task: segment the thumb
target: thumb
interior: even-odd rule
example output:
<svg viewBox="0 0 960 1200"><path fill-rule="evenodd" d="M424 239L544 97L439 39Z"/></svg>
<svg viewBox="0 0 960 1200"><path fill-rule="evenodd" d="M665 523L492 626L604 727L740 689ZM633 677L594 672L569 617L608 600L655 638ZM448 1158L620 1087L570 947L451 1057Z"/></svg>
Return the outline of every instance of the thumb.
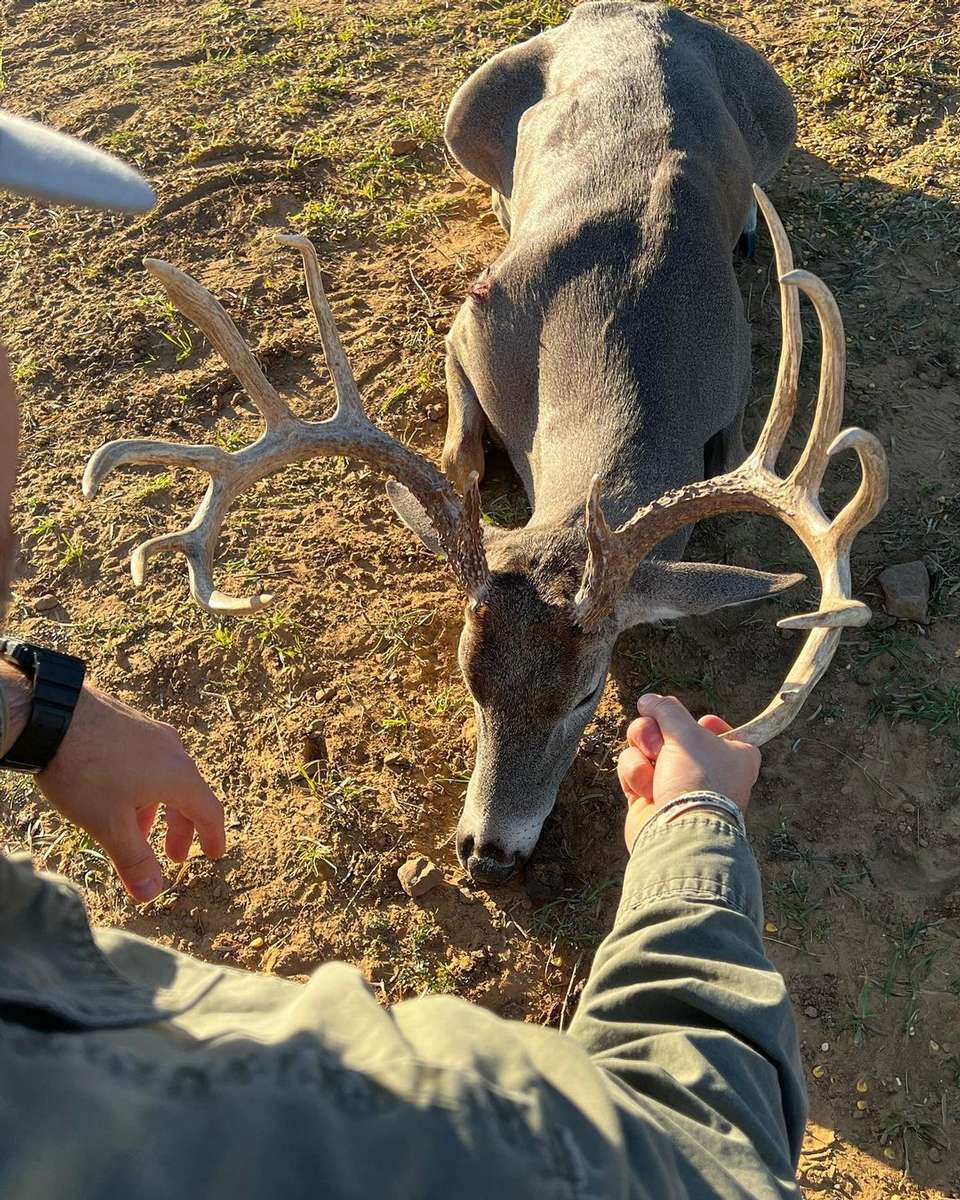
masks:
<svg viewBox="0 0 960 1200"><path fill-rule="evenodd" d="M665 738L682 739L698 727L693 718L676 697L650 693L643 696L639 699L637 706L640 715L654 718Z"/></svg>
<svg viewBox="0 0 960 1200"><path fill-rule="evenodd" d="M154 899L163 889L163 873L158 859L138 826L135 811L129 810L128 819L121 824L103 835L102 844L113 863L126 889L135 900L141 903Z"/></svg>

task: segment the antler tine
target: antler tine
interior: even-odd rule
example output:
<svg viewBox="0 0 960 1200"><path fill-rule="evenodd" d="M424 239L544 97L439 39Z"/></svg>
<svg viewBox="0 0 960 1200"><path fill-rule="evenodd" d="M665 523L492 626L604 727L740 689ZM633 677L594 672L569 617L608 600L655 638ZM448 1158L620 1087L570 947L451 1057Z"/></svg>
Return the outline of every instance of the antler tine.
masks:
<svg viewBox="0 0 960 1200"><path fill-rule="evenodd" d="M345 354L323 285L315 248L308 238L296 235L277 235L276 240L299 251L303 261L308 295L320 335L325 359L336 389L337 407L332 420L311 427L316 436L324 426L340 431L348 446L346 450L395 478L412 492L429 516L455 576L467 595L476 598L486 584L489 574L483 546L479 499L476 480L468 483L462 503L449 482L431 462L386 434L370 421L365 412L359 390Z"/></svg>
<svg viewBox="0 0 960 1200"><path fill-rule="evenodd" d="M818 491L829 461L829 448L840 431L843 409L843 394L845 371L845 343L842 319L835 300L826 284L818 277L806 271L792 271L782 283L799 287L813 302L822 331L821 364L817 405L808 441L788 481L809 492Z"/></svg>
<svg viewBox="0 0 960 1200"><path fill-rule="evenodd" d="M653 547L675 531L705 517L737 511L751 511L779 518L798 535L819 569L822 599L819 610L779 621L782 628L809 630L804 646L774 701L756 718L727 736L761 745L787 727L829 665L844 627L865 624L871 611L852 596L850 550L857 532L876 516L887 499L887 465L883 449L876 437L857 428L839 432L842 410L845 357L842 318L827 285L806 271L791 270L781 273L782 319L785 340L773 406L756 449L739 468L724 476L689 484L641 508L630 521L612 532L603 528L596 482L591 487L587 519L588 557L577 605L596 624L609 609L610 603ZM796 315L797 289L804 291L814 303L823 333L819 396L811 433L795 469L783 480L774 473L776 458L790 423L796 396L796 371L799 360L799 325ZM819 488L831 456L853 448L859 456L862 478L857 492L832 522L827 519L819 502ZM791 262L785 232L769 200L759 189L755 190L775 242L779 266ZM598 570L595 544L602 546L603 570Z"/></svg>
<svg viewBox="0 0 960 1200"><path fill-rule="evenodd" d="M346 357L339 334L325 292L315 248L310 240L302 235L276 235L276 241L299 250L303 261L307 291L319 331L325 359L334 383L337 399L336 415L354 423L370 424L364 410L358 387Z"/></svg>
<svg viewBox="0 0 960 1200"><path fill-rule="evenodd" d="M266 378L230 317L209 291L188 275L163 260L146 257L143 264L159 282L175 307L204 333L238 380L263 417L268 428L295 419L289 408Z"/></svg>
<svg viewBox="0 0 960 1200"><path fill-rule="evenodd" d="M601 501L601 480L599 475L594 475L591 480L586 503L585 516L585 533L587 544L587 559L580 586L574 601L574 608L577 622L585 629L596 628L610 606L608 565L610 546L610 529L602 510Z"/></svg>
<svg viewBox="0 0 960 1200"><path fill-rule="evenodd" d="M754 183L753 192L767 224L774 247L776 268L779 284L781 312L781 352L777 377L770 409L766 421L757 441L752 457L765 469L772 471L792 422L797 402L798 381L803 343L798 291L784 280L794 269L792 252L787 234L774 206L761 188Z"/></svg>
<svg viewBox="0 0 960 1200"><path fill-rule="evenodd" d="M887 501L889 485L889 467L882 445L873 434L858 428L849 428L840 433L828 449L829 457L848 449L854 449L859 458L862 478L858 491L832 522L831 531L839 555L848 555L856 534L876 517Z"/></svg>
<svg viewBox="0 0 960 1200"><path fill-rule="evenodd" d="M91 456L84 474L83 489L88 499L95 495L105 477L119 466L141 463L196 467L208 473L211 483L187 528L144 542L132 554L131 569L136 584L142 584L147 563L154 554L169 550L181 551L187 560L192 595L201 606L215 614L252 612L272 602L268 593L235 598L214 588L211 564L224 518L235 497L254 483L290 464L318 456L348 455L366 462L404 483L427 512L458 581L473 598L480 594L488 577L480 520L480 505L476 478L469 481L464 502L434 464L368 421L323 290L315 250L305 238L291 237L279 239L297 248L303 257L309 295L338 399L333 417L317 422L298 419L269 383L229 317L209 292L191 278L160 260L146 260L177 308L207 335L262 413L266 428L255 442L231 454L213 446L193 446L143 440L127 440L108 443Z"/></svg>
<svg viewBox="0 0 960 1200"><path fill-rule="evenodd" d="M84 497L89 500L95 497L104 479L117 468L128 464L141 465L190 466L213 474L225 468L229 455L217 446L199 445L183 445L154 440L122 439L109 442L102 446L90 457L84 471L81 486Z"/></svg>

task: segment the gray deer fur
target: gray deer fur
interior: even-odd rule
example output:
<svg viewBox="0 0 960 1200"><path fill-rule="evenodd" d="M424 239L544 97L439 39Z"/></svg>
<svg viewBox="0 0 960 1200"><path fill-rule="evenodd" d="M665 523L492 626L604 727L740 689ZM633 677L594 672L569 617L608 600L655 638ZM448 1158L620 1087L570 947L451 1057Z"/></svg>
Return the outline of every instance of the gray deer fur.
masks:
<svg viewBox="0 0 960 1200"><path fill-rule="evenodd" d="M598 2L578 6L565 24L493 56L455 94L444 125L447 144L458 162L493 189L493 208L510 240L476 282L447 336L448 423L443 468L460 488L473 470L483 473L485 433L504 447L526 490L533 514L523 529L485 531L491 576L486 595L468 604L458 658L477 710L477 758L457 836L458 855L475 879L489 882L507 877L532 851L602 691L617 636L638 623L705 612L770 596L798 579L718 565L680 562L689 532L669 538L639 569L600 631L578 629L571 609L585 563L584 508L591 477L600 474L605 518L617 526L665 491L731 468L744 457L740 429L750 376L750 335L731 259L739 236L755 219L750 186L774 174L792 145L796 118L788 90L765 59L741 40L666 5ZM415 499L395 483L388 489L398 512L432 549L436 539Z"/></svg>

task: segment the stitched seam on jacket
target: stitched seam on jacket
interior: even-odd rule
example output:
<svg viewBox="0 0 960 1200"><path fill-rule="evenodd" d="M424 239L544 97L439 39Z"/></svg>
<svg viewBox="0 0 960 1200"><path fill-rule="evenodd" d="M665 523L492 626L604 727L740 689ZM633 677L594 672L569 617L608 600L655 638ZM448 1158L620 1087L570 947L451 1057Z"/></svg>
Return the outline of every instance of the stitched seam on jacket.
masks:
<svg viewBox="0 0 960 1200"><path fill-rule="evenodd" d="M709 901L737 912L741 915L749 917L749 906L739 890L718 881L695 876L675 876L665 880L633 897L625 911L632 912L653 903L671 899L685 899L695 901Z"/></svg>
<svg viewBox="0 0 960 1200"><path fill-rule="evenodd" d="M642 829L634 846L634 853L640 856L660 841L672 836L677 837L680 831L695 829L706 830L723 835L728 842L740 842L749 847L749 841L735 825L721 818L706 815L706 810L702 813L696 812L682 815L675 820L660 826L644 837Z"/></svg>

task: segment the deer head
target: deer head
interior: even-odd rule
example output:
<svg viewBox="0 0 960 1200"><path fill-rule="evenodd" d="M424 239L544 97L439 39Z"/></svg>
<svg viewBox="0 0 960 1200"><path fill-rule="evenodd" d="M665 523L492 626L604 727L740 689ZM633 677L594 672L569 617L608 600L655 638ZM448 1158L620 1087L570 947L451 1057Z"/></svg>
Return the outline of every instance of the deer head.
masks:
<svg viewBox="0 0 960 1200"><path fill-rule="evenodd" d="M887 498L887 463L878 439L860 429L840 430L845 353L841 317L830 292L816 276L794 269L789 243L775 210L759 187L754 190L773 237L780 285L783 342L778 376L767 421L752 453L736 471L666 493L615 530L607 525L597 480L585 500L585 519L579 527L481 531L479 493L474 475L460 498L433 464L375 427L366 417L324 293L314 248L304 237L279 238L302 253L309 296L336 394L336 410L329 420L311 423L295 416L268 382L226 312L204 288L175 268L153 259L145 263L177 308L207 335L264 417L262 437L239 451L147 441L116 441L99 448L84 471L83 494L91 498L112 469L132 463L195 467L207 472L211 481L192 522L182 530L144 543L132 554L131 573L139 586L149 557L162 550L179 550L187 559L191 591L198 604L216 614L251 612L271 602L272 596L230 597L213 588L212 559L224 516L235 497L257 480L291 463L322 455L357 457L397 481L387 486L397 511L429 543L444 554L467 600L458 656L477 714L478 752L457 837L458 855L473 877L487 882L504 878L531 852L603 689L614 643L621 630L641 621L705 611L777 591L801 579L649 557L654 548L680 529L707 516L734 511L759 512L783 520L802 540L821 576L822 598L818 611L779 621L782 628L808 630L805 645L769 707L730 736L762 745L788 726L828 666L845 626L863 625L871 611L852 597L849 558L854 535L875 516ZM811 298L824 333L820 385L812 431L796 466L785 478L775 474L776 461L794 414L801 349L799 290ZM826 517L818 499L829 458L849 448L858 454L863 478L855 495L832 521Z"/></svg>

